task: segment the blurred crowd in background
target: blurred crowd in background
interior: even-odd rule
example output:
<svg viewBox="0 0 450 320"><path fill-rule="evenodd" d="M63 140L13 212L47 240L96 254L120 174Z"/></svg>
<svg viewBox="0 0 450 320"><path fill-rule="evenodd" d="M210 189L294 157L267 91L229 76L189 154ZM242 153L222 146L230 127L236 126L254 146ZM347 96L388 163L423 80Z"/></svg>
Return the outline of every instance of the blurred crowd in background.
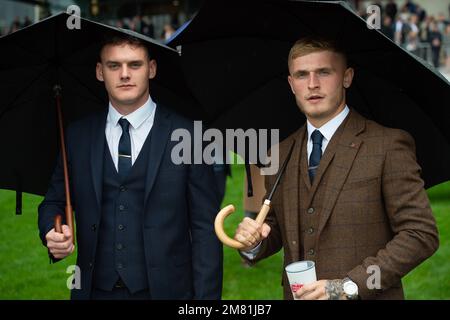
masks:
<svg viewBox="0 0 450 320"><path fill-rule="evenodd" d="M148 16L135 16L130 18L116 19L112 19L100 22L113 26L121 28L128 29L138 32L147 36L153 38L162 42L166 42L171 37L178 27L178 25L173 23L164 23L162 30L158 33L156 33L152 17ZM16 17L11 24L9 28L2 30L1 35L9 34L32 24L32 20L27 16L24 18Z"/></svg>
<svg viewBox="0 0 450 320"><path fill-rule="evenodd" d="M160 33L155 32L155 27L153 23L152 18L148 16L135 16L131 18L126 18L115 20L111 20L103 21L103 23L117 27L121 28L128 29L135 31L152 38L165 42L171 37L178 27L178 24L174 23L167 23L163 24L163 28Z"/></svg>
<svg viewBox="0 0 450 320"><path fill-rule="evenodd" d="M116 27L133 30L162 42L166 42L181 25L191 18L198 9L203 0L90 0L0 0L0 35L9 34L52 15L69 10L69 14L78 14L67 8L74 5L78 8L78 13L81 17Z"/></svg>
<svg viewBox="0 0 450 320"><path fill-rule="evenodd" d="M376 5L380 8L381 18L381 27L380 31L397 44L436 67L450 74L450 0L448 0L448 11L435 14L428 14L426 9L414 0L400 0L368 1L346 0L361 17L367 20L369 14L366 8L370 5ZM178 28L192 17L184 15L181 21L177 15L138 15L112 19L96 19L100 22L117 27L133 30L162 42L167 42ZM31 24L32 20L27 16L21 18L17 16L10 25L5 27L0 26L0 34L2 35L13 32ZM426 3L432 5L432 2L442 0L432 0Z"/></svg>
<svg viewBox="0 0 450 320"><path fill-rule="evenodd" d="M412 53L427 61L436 67L444 67L450 73L450 0L447 13L442 12L435 15L429 15L423 7L411 0L405 1L403 5L399 6L398 1L390 0L383 5L382 1L377 1L371 4L379 6L381 15L381 32L396 43ZM367 18L367 12L364 8L360 8L359 15L365 19Z"/></svg>

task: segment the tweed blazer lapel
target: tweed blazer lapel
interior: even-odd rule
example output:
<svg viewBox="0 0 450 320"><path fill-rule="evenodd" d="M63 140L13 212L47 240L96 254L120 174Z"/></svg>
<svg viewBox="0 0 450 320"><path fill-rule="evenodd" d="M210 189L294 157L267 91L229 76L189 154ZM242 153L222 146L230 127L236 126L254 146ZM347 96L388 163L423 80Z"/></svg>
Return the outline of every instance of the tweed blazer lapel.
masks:
<svg viewBox="0 0 450 320"><path fill-rule="evenodd" d="M343 124L339 127L331 139L320 161L319 166L317 169L316 175L311 186L310 192L310 196L308 200L308 207L311 202L319 186L324 174L328 168L334 157L338 148L339 142L342 134L344 130L346 120L344 120ZM307 175L309 181L309 175Z"/></svg>
<svg viewBox="0 0 450 320"><path fill-rule="evenodd" d="M354 160L363 141L358 135L365 129L365 119L352 109L347 120L343 123L343 127L337 130L342 132L335 139L333 137L324 155L325 165L320 164L316 178L319 181L314 181L316 190L320 179L334 157L333 167L327 180L326 189L322 211L319 218L318 235L319 236L330 216L335 204L353 164ZM326 154L329 146L333 148L330 153Z"/></svg>
<svg viewBox="0 0 450 320"><path fill-rule="evenodd" d="M302 138L301 152L300 159L300 179L305 185L308 190L312 189L311 188L311 184L308 171L308 161L307 144L308 134L307 136L307 131L305 128L305 133L303 137ZM305 127L306 129L306 124Z"/></svg>
<svg viewBox="0 0 450 320"><path fill-rule="evenodd" d="M299 230L298 211L299 213L298 185L300 181L300 161L301 151L303 148L303 143L306 130L306 126L302 126L294 137L295 143L294 150L286 168L284 177L285 181L283 184L283 199L282 199L284 208L285 216L284 222L287 233L287 241L292 258L292 259L297 260L299 259L299 254L298 247L292 246L293 241L299 242ZM291 143L287 143L284 152L287 155ZM283 163L284 159L279 162Z"/></svg>

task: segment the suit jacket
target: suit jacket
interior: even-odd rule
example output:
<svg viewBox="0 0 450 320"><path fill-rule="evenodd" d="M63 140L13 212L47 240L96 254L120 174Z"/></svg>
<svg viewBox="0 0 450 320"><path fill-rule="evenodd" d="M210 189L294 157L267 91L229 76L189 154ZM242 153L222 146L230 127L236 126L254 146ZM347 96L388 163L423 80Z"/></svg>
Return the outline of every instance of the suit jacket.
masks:
<svg viewBox="0 0 450 320"><path fill-rule="evenodd" d="M386 128L361 116L352 109L329 143L321 159L313 184L309 181L306 148L307 130L305 125L280 144L280 163L284 162L291 144L295 143L294 150L281 183L272 200L272 209L266 221L272 228L254 261L265 258L284 248L284 265L303 259L315 261L317 279L341 279L348 276L358 285L360 298L365 299L403 299L401 278L436 251L438 247L438 233L416 159L414 141L410 135L402 130ZM285 273L283 273L284 294L286 299L293 299ZM266 189L270 191L276 177L266 176ZM377 267L380 271L378 279L373 276ZM314 228L308 228L307 223L312 223L317 220Z"/></svg>
<svg viewBox="0 0 450 320"><path fill-rule="evenodd" d="M179 116L163 106L158 104L152 129L152 135L147 173L143 178L146 182L143 227L146 266L151 297L155 299L220 299L222 287L222 246L215 235L213 225L215 216L220 205L216 188L212 167L205 165L174 164L171 159L171 150L179 141L171 141L171 132L178 128L185 128L193 137L193 122ZM72 289L72 299L89 299L91 290L93 270L98 234L95 227L100 223L101 212L103 160L105 144L105 128L107 112L102 112L75 123L67 129L66 141L72 199L77 227L76 234L78 249L77 264L81 270L81 290ZM39 207L39 227L42 241L46 246L45 235L53 226L54 214L63 213L65 205L63 171L59 160L44 200Z"/></svg>

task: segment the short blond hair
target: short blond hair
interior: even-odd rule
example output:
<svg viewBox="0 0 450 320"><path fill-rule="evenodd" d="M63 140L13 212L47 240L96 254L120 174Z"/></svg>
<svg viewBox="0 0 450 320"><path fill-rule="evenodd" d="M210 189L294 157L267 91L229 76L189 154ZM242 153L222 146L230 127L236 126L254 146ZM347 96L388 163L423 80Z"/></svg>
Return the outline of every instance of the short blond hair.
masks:
<svg viewBox="0 0 450 320"><path fill-rule="evenodd" d="M313 53L323 51L331 51L340 54L344 60L345 66L347 66L347 57L345 52L339 47L335 41L328 39L320 37L305 37L296 41L290 50L288 57L288 62L289 66L294 59Z"/></svg>

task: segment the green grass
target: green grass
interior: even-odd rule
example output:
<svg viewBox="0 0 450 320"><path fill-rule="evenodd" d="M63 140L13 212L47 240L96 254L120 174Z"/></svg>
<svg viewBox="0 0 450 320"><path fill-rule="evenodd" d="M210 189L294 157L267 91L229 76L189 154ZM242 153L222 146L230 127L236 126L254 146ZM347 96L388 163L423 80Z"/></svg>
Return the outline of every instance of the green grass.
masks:
<svg viewBox="0 0 450 320"><path fill-rule="evenodd" d="M282 299L281 281L282 263L282 254L281 252L273 256L258 263L250 268L243 266L241 258L237 251L224 246L224 260L223 299ZM243 211L243 190L245 171L243 165L234 165L232 172L232 177L227 180L227 186L223 206L230 204L234 204L236 211L225 222L225 230L229 236L233 235L235 229L244 216Z"/></svg>
<svg viewBox="0 0 450 320"><path fill-rule="evenodd" d="M69 299L70 293L66 286L66 280L69 275L66 271L67 267L75 264L75 255L59 263L50 265L46 248L42 245L38 234L37 223L37 207L42 199L38 196L23 194L23 215L15 216L15 192L0 190L0 245L0 299Z"/></svg>
<svg viewBox="0 0 450 320"><path fill-rule="evenodd" d="M403 283L405 286L405 294L407 299L450 299L450 183L447 182L429 189L428 193L436 220L440 237L440 246L437 252L430 258L421 264L404 278Z"/></svg>
<svg viewBox="0 0 450 320"><path fill-rule="evenodd" d="M68 299L70 294L66 286L66 282L69 275L66 271L68 266L75 264L75 255L56 264L49 264L47 253L40 241L37 228L37 207L42 197L30 195L24 195L23 202L23 215L15 216L15 192L0 190L0 299ZM408 299L450 299L450 182L434 187L428 191L440 233L440 248L432 257L423 263L404 278L405 293ZM224 280L223 299L282 299L281 277L282 267L282 256L281 252L265 260L250 268L243 267L239 254L234 250L224 248ZM223 204L235 204L236 212L226 222L225 228L230 237L243 215L243 189L244 169L242 165L234 165L233 170L233 176L227 182L227 190Z"/></svg>

